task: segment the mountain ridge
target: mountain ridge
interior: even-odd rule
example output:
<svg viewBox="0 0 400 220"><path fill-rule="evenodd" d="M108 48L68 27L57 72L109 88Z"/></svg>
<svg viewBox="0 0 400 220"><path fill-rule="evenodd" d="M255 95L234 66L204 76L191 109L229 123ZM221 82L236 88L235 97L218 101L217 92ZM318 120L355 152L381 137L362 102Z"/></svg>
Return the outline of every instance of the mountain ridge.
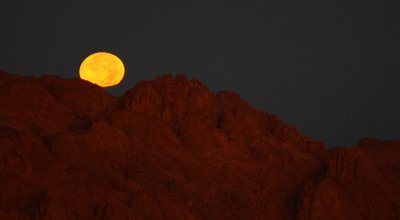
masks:
<svg viewBox="0 0 400 220"><path fill-rule="evenodd" d="M201 82L195 79L189 80L182 74L160 76L153 80L141 81L120 97L114 97L106 93L104 89L80 79L64 79L55 76L29 77L0 72L0 215L7 219L233 219L381 219L398 219L400 210L400 141L383 141L372 139L362 139L358 146L348 149L340 147L328 149L321 143L303 135L294 127L282 121L279 117L254 108L233 92L223 91L214 94Z"/></svg>

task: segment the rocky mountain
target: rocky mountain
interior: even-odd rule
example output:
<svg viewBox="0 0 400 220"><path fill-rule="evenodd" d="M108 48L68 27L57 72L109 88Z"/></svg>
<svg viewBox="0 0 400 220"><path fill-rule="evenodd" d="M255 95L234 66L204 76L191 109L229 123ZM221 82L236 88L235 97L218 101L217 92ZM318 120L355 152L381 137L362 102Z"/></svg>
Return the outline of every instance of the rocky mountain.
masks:
<svg viewBox="0 0 400 220"><path fill-rule="evenodd" d="M302 135L299 131L276 116L253 108L236 93L225 91L214 94L208 90L207 86L195 79L189 80L182 74L161 76L151 81L141 81L121 97L113 97L96 85L77 79L63 79L55 76L29 77L0 72L0 219L194 219L302 219L400 219L400 141L384 141L372 139L362 139L355 147L326 149L322 144Z"/></svg>

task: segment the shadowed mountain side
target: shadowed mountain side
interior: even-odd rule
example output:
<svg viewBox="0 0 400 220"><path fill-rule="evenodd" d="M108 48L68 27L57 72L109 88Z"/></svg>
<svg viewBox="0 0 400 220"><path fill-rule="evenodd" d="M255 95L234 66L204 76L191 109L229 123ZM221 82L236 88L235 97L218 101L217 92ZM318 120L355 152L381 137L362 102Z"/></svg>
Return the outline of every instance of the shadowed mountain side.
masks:
<svg viewBox="0 0 400 220"><path fill-rule="evenodd" d="M362 139L358 145L350 149L338 148L326 150L322 144L302 135L298 130L274 116L254 108L240 98L236 93L225 91L214 94L199 80L187 80L183 74L162 76L150 81L141 81L121 97L113 97L96 85L77 79L63 79L53 76L29 77L0 72L0 219L399 219L400 213L400 141L381 141L373 139Z"/></svg>

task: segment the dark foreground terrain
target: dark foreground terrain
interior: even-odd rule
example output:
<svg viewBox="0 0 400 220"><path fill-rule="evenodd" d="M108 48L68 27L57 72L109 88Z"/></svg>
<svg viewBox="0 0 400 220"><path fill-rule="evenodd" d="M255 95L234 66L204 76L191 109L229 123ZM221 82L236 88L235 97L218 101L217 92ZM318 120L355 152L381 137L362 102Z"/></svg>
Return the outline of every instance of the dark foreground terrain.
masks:
<svg viewBox="0 0 400 220"><path fill-rule="evenodd" d="M272 219L276 220L283 219L400 219L400 141L383 141L372 139L363 139L355 147L326 149L323 144L306 137L274 115L253 108L233 92L221 92L214 94L203 84L196 80L187 80L184 75L159 77L152 81L142 81L121 97L115 98L108 94L101 88L84 81L47 76L39 78L21 76L0 72L0 219L117 219Z"/></svg>

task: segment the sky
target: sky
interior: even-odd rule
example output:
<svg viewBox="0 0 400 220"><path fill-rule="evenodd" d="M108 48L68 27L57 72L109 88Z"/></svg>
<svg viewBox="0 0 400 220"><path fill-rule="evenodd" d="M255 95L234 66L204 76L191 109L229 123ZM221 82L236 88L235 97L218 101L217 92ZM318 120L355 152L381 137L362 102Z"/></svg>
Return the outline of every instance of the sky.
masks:
<svg viewBox="0 0 400 220"><path fill-rule="evenodd" d="M291 0L271 1L169 1L107 1L103 0L71 1L24 1L5 0L0 3L1 12L0 29L0 69L13 73L38 76L51 74L67 78L77 78L80 64L84 58L94 52L107 51L119 56L125 64L126 74L121 84L106 91L118 97L141 80L150 80L160 75L184 73L190 78L196 78L202 81L214 92L225 90L235 91L250 104L271 114L279 115L283 120L296 127L305 135L325 143L328 147L339 146L355 146L362 137L374 137L380 139L400 139L400 29L400 6L388 0L314 1L303 2Z"/></svg>

